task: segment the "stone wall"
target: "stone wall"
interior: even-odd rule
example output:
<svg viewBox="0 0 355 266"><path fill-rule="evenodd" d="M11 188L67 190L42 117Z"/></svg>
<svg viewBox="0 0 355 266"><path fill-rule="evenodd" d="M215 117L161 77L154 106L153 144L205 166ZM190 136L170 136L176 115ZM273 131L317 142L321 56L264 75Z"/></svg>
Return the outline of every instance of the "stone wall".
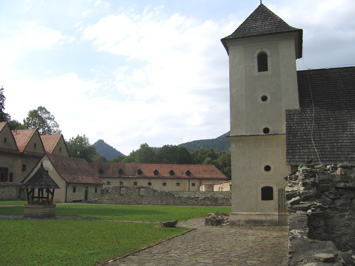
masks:
<svg viewBox="0 0 355 266"><path fill-rule="evenodd" d="M1 183L0 184L0 200L19 200L20 198L20 190L22 186L22 184L18 183L3 182ZM22 198L24 197L22 194Z"/></svg>
<svg viewBox="0 0 355 266"><path fill-rule="evenodd" d="M354 263L355 239L355 167L344 165L333 165L305 166L299 167L298 171L288 177L288 186L286 189L286 197L288 201L290 216L289 220L290 234L290 265L300 265L295 261L312 262L311 258L305 258L307 254L313 253L312 259L316 260L316 255L320 253L326 253L333 263L348 261L346 265L355 265ZM305 250L299 250L303 246Z"/></svg>
<svg viewBox="0 0 355 266"><path fill-rule="evenodd" d="M89 202L96 203L114 204L131 205L174 205L205 206L231 206L231 196L230 192L167 192L155 190L149 187L137 186L118 186L110 188L105 188L102 193L102 197L96 199Z"/></svg>

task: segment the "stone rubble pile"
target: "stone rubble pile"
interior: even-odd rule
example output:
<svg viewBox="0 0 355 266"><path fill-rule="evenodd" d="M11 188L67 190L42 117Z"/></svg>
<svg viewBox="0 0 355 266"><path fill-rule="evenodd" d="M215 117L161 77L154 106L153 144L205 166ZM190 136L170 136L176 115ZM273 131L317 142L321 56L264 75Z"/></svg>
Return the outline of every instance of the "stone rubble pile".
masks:
<svg viewBox="0 0 355 266"><path fill-rule="evenodd" d="M209 213L207 218L205 218L205 225L208 226L225 226L229 225L229 214L225 213Z"/></svg>
<svg viewBox="0 0 355 266"><path fill-rule="evenodd" d="M290 258L289 265L308 265L305 263L317 263L312 265L355 265L355 172L355 167L344 164L338 165L329 165L303 166L299 167L297 172L288 176L288 185L286 189L286 197L289 209L290 217L289 215Z"/></svg>

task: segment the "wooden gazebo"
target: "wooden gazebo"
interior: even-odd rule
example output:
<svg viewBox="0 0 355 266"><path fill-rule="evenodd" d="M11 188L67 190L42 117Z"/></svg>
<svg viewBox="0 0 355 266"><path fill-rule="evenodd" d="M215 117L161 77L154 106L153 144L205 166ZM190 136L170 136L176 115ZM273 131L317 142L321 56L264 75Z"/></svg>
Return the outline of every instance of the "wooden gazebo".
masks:
<svg viewBox="0 0 355 266"><path fill-rule="evenodd" d="M59 186L55 182L50 176L43 166L42 163L37 172L23 185L26 189L27 193L27 199L28 203L25 207L24 217L41 218L55 217L55 204L53 204L53 201L55 189L59 189Z"/></svg>

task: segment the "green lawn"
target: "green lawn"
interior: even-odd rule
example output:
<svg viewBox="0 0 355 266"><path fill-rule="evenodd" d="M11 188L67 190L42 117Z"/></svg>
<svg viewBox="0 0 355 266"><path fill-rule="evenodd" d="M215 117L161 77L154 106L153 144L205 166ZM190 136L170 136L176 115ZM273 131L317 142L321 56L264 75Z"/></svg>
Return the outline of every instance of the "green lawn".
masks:
<svg viewBox="0 0 355 266"><path fill-rule="evenodd" d="M208 215L208 213L223 212L229 213L232 209L229 207L207 207L185 206L150 206L112 205L97 205L75 204L61 205L57 205L56 210L56 216L80 216L98 219L120 220L141 221L162 221L177 220L181 221L197 217L204 217ZM15 207L0 207L0 214L11 215L21 215L24 213L23 206L17 206Z"/></svg>
<svg viewBox="0 0 355 266"><path fill-rule="evenodd" d="M89 218L89 220L45 220L19 219L0 219L0 265L95 265L99 263L181 233L187 230L182 228L156 228L154 223L135 223L111 221L101 221L104 220L158 221L177 220L181 221L196 217L203 217L212 212L231 212L230 207L203 207L181 206L132 206L110 205L63 204L56 207L56 216L79 216ZM0 207L0 214L23 215L24 209L23 205L14 207Z"/></svg>
<svg viewBox="0 0 355 266"><path fill-rule="evenodd" d="M22 205L27 204L27 201L0 201L0 205Z"/></svg>
<svg viewBox="0 0 355 266"><path fill-rule="evenodd" d="M20 220L0 219L0 245L1 249L0 256L0 265L86 265L95 265L99 263L148 245L186 231L186 229L178 228L155 228L153 224L118 222L112 222L92 220L85 221L73 220L51 220L47 221L35 220Z"/></svg>

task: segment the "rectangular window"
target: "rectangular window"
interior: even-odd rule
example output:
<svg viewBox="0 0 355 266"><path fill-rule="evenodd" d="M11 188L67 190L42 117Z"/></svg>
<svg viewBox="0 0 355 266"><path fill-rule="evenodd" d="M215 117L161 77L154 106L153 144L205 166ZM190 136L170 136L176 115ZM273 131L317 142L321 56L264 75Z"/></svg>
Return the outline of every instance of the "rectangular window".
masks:
<svg viewBox="0 0 355 266"><path fill-rule="evenodd" d="M13 182L13 173L10 173L10 177L9 175L10 179L9 182Z"/></svg>
<svg viewBox="0 0 355 266"><path fill-rule="evenodd" d="M164 182L163 181L162 186L166 186L166 182Z"/></svg>
<svg viewBox="0 0 355 266"><path fill-rule="evenodd" d="M73 187L73 193L76 193L76 187Z"/></svg>
<svg viewBox="0 0 355 266"><path fill-rule="evenodd" d="M4 168L0 167L0 182L7 182L8 180L8 168Z"/></svg>
<svg viewBox="0 0 355 266"><path fill-rule="evenodd" d="M5 136L4 141L5 144L7 142L7 138Z"/></svg>
<svg viewBox="0 0 355 266"><path fill-rule="evenodd" d="M22 171L25 172L27 167L26 168L26 164L22 164Z"/></svg>
<svg viewBox="0 0 355 266"><path fill-rule="evenodd" d="M124 182L120 181L120 185L123 186L124 184Z"/></svg>
<svg viewBox="0 0 355 266"><path fill-rule="evenodd" d="M176 186L179 187L180 187L180 183L176 183Z"/></svg>
<svg viewBox="0 0 355 266"><path fill-rule="evenodd" d="M192 183L191 186L194 187L195 185L195 183Z"/></svg>
<svg viewBox="0 0 355 266"><path fill-rule="evenodd" d="M95 192L96 194L98 190L95 186Z"/></svg>
<svg viewBox="0 0 355 266"><path fill-rule="evenodd" d="M111 185L111 181L107 181L107 185Z"/></svg>
<svg viewBox="0 0 355 266"><path fill-rule="evenodd" d="M138 182L134 182L134 186L137 186L138 184Z"/></svg>
<svg viewBox="0 0 355 266"><path fill-rule="evenodd" d="M152 183L150 182L148 182L148 186L152 186Z"/></svg>

